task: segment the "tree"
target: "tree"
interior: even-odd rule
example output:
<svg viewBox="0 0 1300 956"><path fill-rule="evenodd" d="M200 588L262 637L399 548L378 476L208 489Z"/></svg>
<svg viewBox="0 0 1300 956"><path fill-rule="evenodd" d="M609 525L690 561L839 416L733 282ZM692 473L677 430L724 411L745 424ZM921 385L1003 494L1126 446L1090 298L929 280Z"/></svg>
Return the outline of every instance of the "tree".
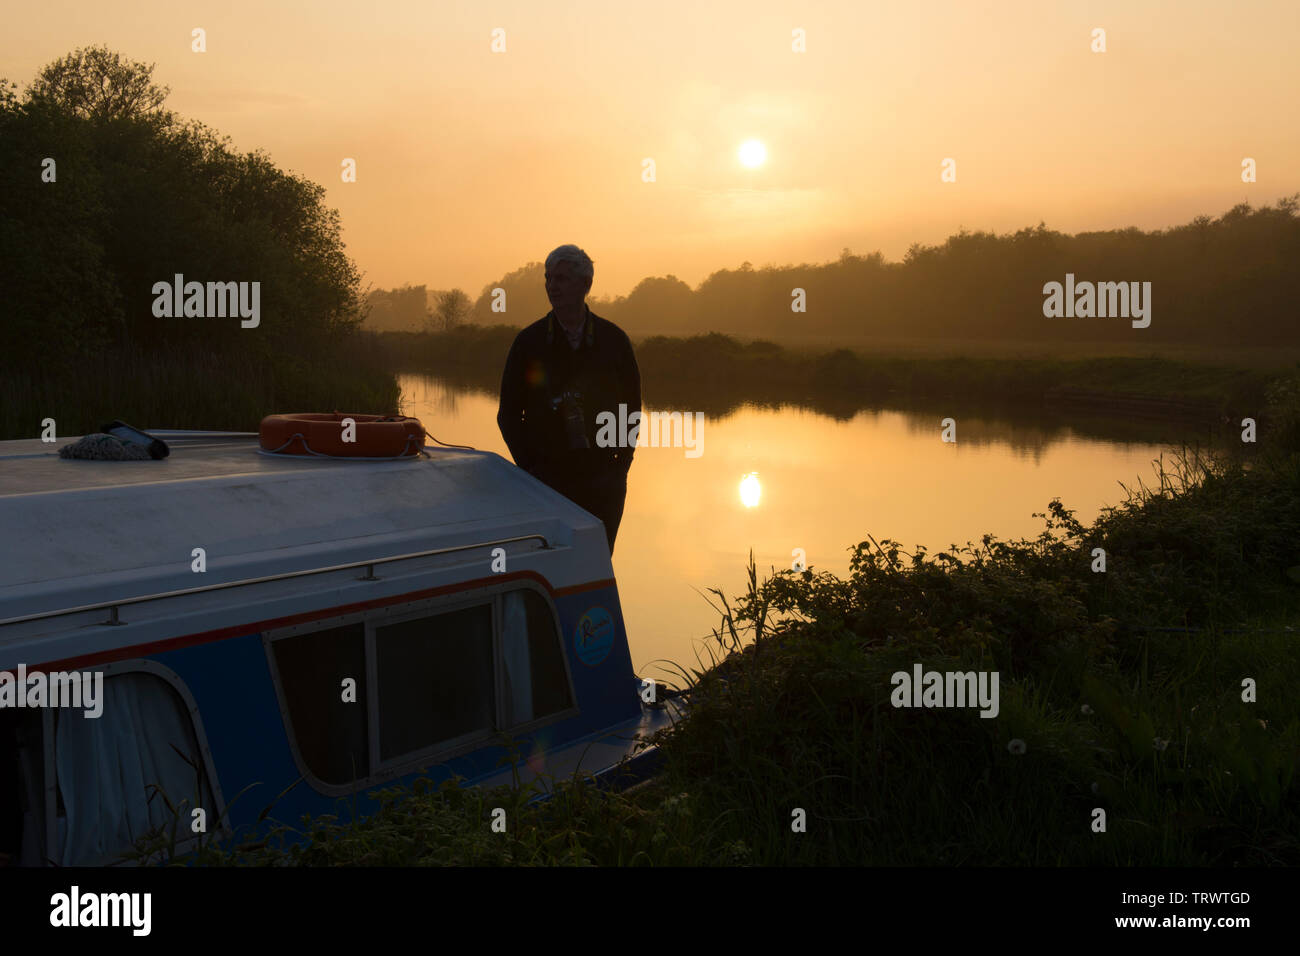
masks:
<svg viewBox="0 0 1300 956"><path fill-rule="evenodd" d="M26 91L31 99L45 99L82 118L104 120L143 116L157 113L171 90L153 84L151 80L154 64L132 63L102 45L80 49L46 66Z"/></svg>
<svg viewBox="0 0 1300 956"><path fill-rule="evenodd" d="M409 284L390 290L375 290L369 294L367 302L371 310L364 324L366 328L376 331L393 331L412 332L419 331L430 323L430 314L427 308L427 291L424 285L415 286Z"/></svg>
<svg viewBox="0 0 1300 956"><path fill-rule="evenodd" d="M0 363L29 363L45 355L130 343L196 349L303 362L305 354L347 341L361 319L360 276L342 244L339 213L325 205L325 188L278 168L266 153L237 153L224 136L196 121L180 119L159 109L167 92L148 81L154 67L131 62L101 47L71 54L43 69L19 102L0 78L0 168L11 174L0 191L0 285L5 301L0 322ZM201 321L156 312L155 284L181 273L188 281L257 283L259 324L254 332L220 314ZM44 156L58 159L45 179ZM423 291L417 293L423 318Z"/></svg>
<svg viewBox="0 0 1300 956"><path fill-rule="evenodd" d="M472 302L464 291L457 288L438 294L435 315L435 327L445 331L468 322L472 313Z"/></svg>
<svg viewBox="0 0 1300 956"><path fill-rule="evenodd" d="M532 261L495 281L486 284L474 305L473 314L478 322L484 325L491 325L503 322L523 326L547 314L551 308L545 289L544 264L539 261ZM495 289L501 289L504 294L505 312L492 312L492 306L498 301Z"/></svg>

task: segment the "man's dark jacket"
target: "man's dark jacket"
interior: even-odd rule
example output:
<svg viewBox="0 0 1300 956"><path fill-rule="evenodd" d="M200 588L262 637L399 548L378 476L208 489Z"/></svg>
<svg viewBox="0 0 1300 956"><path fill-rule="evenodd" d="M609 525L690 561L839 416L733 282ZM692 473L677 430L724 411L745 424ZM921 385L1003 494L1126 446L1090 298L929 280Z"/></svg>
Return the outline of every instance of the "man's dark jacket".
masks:
<svg viewBox="0 0 1300 956"><path fill-rule="evenodd" d="M573 349L553 311L519 332L510 350L502 378L498 424L516 464L559 490L606 482L610 476L626 477L635 447L597 447L597 415L608 410L613 416L615 442L622 445L624 436L619 428L633 412L641 411L640 375L629 338L618 326L592 313L588 306L579 348ZM567 392L582 411L586 448L573 448L565 423L565 404L562 400ZM620 417L620 404L626 405L626 414Z"/></svg>

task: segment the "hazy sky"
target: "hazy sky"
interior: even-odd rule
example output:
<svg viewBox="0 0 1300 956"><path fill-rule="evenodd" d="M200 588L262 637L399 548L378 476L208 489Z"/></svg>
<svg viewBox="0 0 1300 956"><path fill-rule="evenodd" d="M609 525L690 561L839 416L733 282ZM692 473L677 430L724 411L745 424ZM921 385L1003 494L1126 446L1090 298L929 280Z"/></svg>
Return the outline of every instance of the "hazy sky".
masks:
<svg viewBox="0 0 1300 956"><path fill-rule="evenodd" d="M41 67L80 46L102 43L132 59L156 63L155 81L172 89L167 106L229 135L238 149L264 148L277 163L328 187L328 202L341 211L348 251L376 288L411 282L478 293L486 283L565 242L577 242L597 261L593 295L624 294L643 276L673 273L693 286L719 267L833 260L844 246L900 259L912 241L939 242L960 227L1009 231L1041 221L1063 231L1171 225L1248 200L1259 206L1300 190L1300 0L1053 2L1047 0L840 2L559 0L555 3L422 0L273 0L44 2L8 6L0 42L0 74L24 87ZM738 146L751 137L767 146L767 163L747 169L737 159ZM340 182L342 158L356 158L358 182ZM1258 162L1258 183L1241 182L1241 160ZM194 27L206 29L207 53L190 52ZM956 160L956 183L939 180L944 157ZM1095 27L1106 30L1106 53L1090 51ZM791 52L793 30L806 31L806 53ZM506 52L492 53L493 28L504 29ZM656 162L656 183L641 181L645 157Z"/></svg>

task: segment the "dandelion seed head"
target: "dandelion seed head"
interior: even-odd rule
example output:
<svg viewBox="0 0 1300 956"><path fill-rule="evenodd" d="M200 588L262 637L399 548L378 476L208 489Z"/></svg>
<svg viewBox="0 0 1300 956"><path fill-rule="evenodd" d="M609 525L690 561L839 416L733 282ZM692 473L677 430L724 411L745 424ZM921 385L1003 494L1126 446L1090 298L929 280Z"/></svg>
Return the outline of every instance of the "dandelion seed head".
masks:
<svg viewBox="0 0 1300 956"><path fill-rule="evenodd" d="M1027 749L1025 741L1017 738L1010 741L1007 746L1010 753L1017 755L1023 755Z"/></svg>

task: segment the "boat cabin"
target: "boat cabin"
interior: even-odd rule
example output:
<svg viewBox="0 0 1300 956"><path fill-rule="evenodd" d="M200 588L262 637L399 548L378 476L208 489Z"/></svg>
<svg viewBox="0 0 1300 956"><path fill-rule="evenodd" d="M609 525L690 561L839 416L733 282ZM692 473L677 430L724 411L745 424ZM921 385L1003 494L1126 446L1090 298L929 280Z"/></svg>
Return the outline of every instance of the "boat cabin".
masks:
<svg viewBox="0 0 1300 956"><path fill-rule="evenodd" d="M75 439L0 441L0 861L30 865L114 864L149 829L173 823L167 802L180 809L182 836L201 820L209 835L255 832L259 812L272 803L271 818L296 824L302 815L374 810L366 791L426 774L436 781L458 774L471 785L606 772L672 719L672 711L645 705L633 667L605 534L599 520L494 453L429 446L418 457L384 462L262 453L256 434L154 431L171 449L163 460L95 461L59 458L58 447ZM506 735L519 747L519 765L501 764Z"/></svg>

